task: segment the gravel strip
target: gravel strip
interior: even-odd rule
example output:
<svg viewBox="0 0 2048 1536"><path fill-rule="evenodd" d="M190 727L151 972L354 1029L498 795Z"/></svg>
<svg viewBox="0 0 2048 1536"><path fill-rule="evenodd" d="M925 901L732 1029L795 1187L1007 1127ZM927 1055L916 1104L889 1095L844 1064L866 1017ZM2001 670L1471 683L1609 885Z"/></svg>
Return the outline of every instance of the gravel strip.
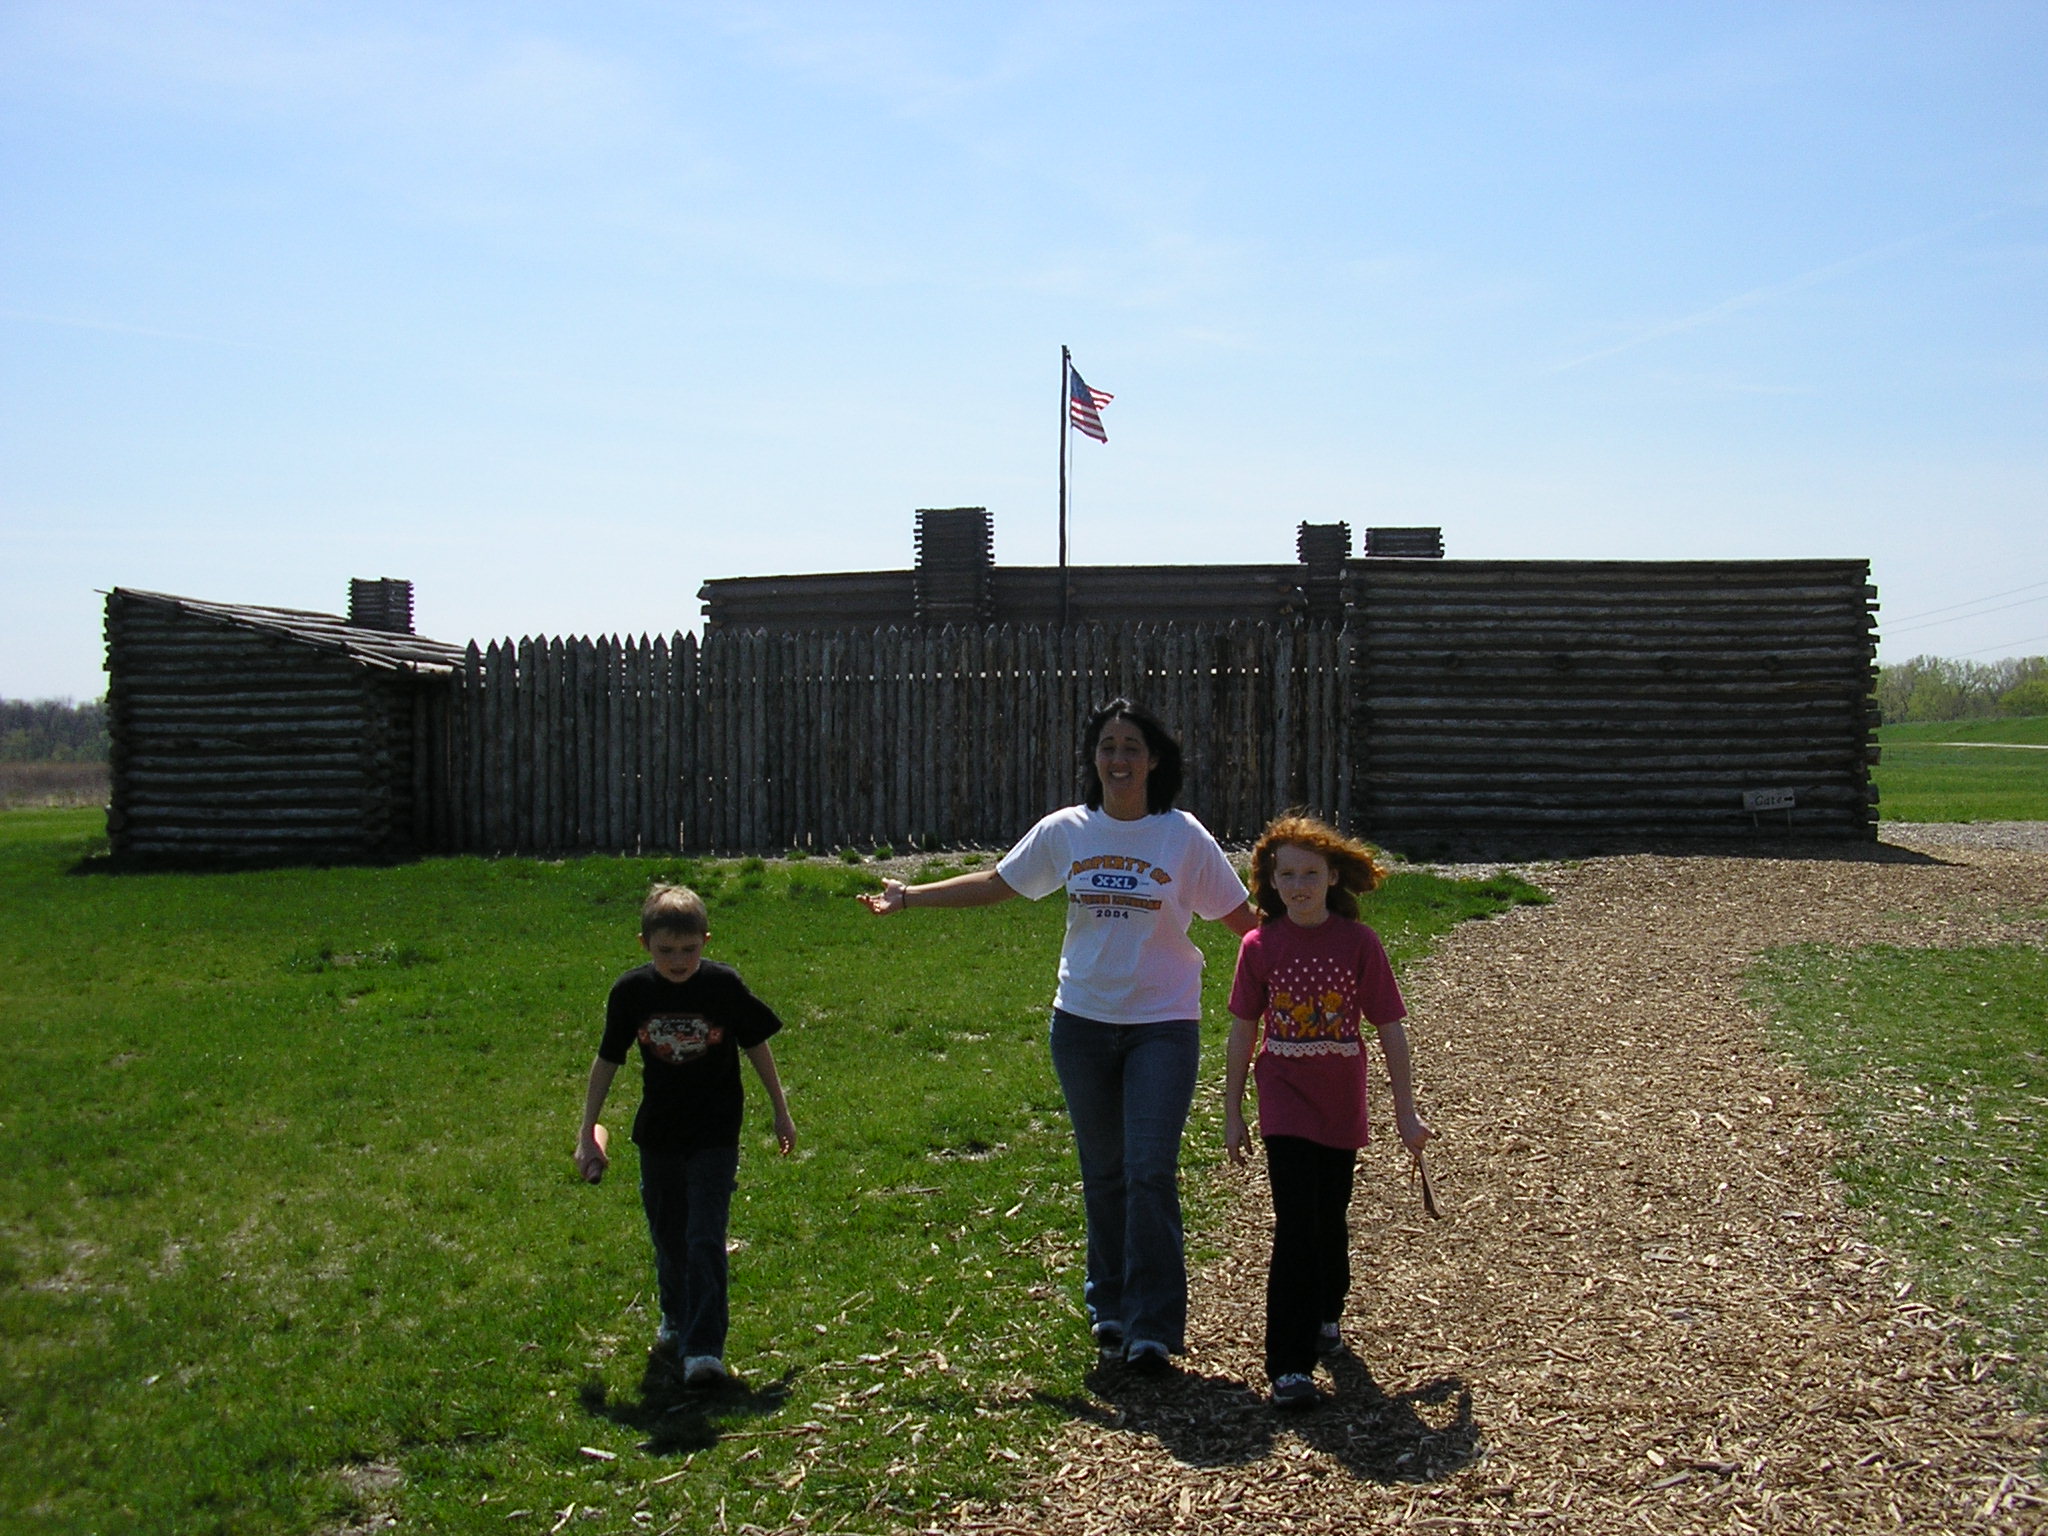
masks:
<svg viewBox="0 0 2048 1536"><path fill-rule="evenodd" d="M1002 1510L959 1508L956 1528L1013 1532L1470 1530L1715 1532L2048 1531L2048 1422L2023 1416L1956 1343L1951 1320L1917 1298L1887 1257L1868 1246L1828 1171L1835 1149L1818 1090L1768 1047L1764 1024L1742 1001L1749 958L1780 942L2048 945L2048 846L2034 823L1932 828L1885 824L1886 845L1758 858L1634 856L1524 867L1556 900L1459 929L1405 979L1425 1110L1443 1138L1430 1160L1446 1221L1425 1221L1392 1140L1364 1153L1353 1221L1357 1277L1331 1404L1288 1418L1263 1404L1259 1349L1268 1218L1262 1169L1229 1175L1240 1187L1217 1257L1196 1276L1187 1371L1161 1384L1103 1371L1018 1501Z"/></svg>
<svg viewBox="0 0 2048 1536"><path fill-rule="evenodd" d="M1993 848L2048 853L2048 822L1993 821L1974 823L1924 823L1888 822L1881 824L1881 835L1886 842L1914 849L1952 848Z"/></svg>

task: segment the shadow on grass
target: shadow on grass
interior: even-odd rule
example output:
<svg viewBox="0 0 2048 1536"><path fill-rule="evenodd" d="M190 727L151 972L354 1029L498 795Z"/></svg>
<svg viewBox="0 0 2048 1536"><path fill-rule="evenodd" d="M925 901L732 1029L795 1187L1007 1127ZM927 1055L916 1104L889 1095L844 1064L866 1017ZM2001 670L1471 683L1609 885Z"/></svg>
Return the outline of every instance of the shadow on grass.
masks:
<svg viewBox="0 0 2048 1536"><path fill-rule="evenodd" d="M284 869L393 868L424 862L428 855L414 854L312 857L287 853L239 856L230 854L146 855L118 855L103 849L82 857L64 869L67 876L115 876L176 874L202 876L250 873Z"/></svg>
<svg viewBox="0 0 2048 1536"><path fill-rule="evenodd" d="M602 1378L588 1379L579 1390L579 1400L587 1413L645 1434L640 1449L650 1455L684 1454L710 1448L726 1435L728 1420L763 1418L779 1412L789 1401L793 1372L757 1388L735 1377L716 1387L684 1387L670 1366L651 1352L634 1397L614 1396Z"/></svg>
<svg viewBox="0 0 2048 1536"><path fill-rule="evenodd" d="M1327 1454L1359 1480L1386 1484L1440 1481L1477 1460L1482 1440L1473 1416L1470 1389L1457 1378L1443 1378L1389 1396L1348 1348L1327 1359L1336 1391L1318 1407L1304 1411L1275 1410L1261 1393L1239 1380L1184 1372L1160 1379L1138 1378L1115 1366L1091 1372L1086 1382L1102 1401L1041 1394L1036 1399L1100 1430L1151 1437L1181 1463L1202 1468L1241 1465L1268 1457L1283 1433Z"/></svg>

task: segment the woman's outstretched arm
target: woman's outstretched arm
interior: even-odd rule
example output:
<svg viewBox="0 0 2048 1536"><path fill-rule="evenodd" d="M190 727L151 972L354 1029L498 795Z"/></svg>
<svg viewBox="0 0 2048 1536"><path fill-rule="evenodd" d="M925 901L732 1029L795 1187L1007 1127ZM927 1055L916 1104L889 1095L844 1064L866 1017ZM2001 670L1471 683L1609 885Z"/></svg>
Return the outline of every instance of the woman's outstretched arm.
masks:
<svg viewBox="0 0 2048 1536"><path fill-rule="evenodd" d="M885 879L882 892L864 894L858 898L875 914L883 915L913 907L965 908L994 905L1015 897L1018 893L994 870L973 872L930 883L912 886L896 879Z"/></svg>

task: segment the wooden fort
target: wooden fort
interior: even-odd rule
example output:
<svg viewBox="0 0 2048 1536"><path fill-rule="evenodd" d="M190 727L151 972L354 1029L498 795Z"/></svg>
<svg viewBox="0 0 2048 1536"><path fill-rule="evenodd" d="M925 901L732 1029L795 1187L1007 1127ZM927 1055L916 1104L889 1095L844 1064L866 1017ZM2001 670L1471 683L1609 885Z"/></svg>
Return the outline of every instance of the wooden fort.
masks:
<svg viewBox="0 0 2048 1536"><path fill-rule="evenodd" d="M426 852L739 851L1002 844L1075 791L1074 729L1090 703L1119 692L1151 701L1185 739L1190 807L1226 839L1249 838L1275 809L1303 804L1402 852L1579 851L1805 836L1874 839L1874 594L1864 560L1640 562L1445 560L1437 529L1372 529L1355 557L1346 524L1301 525L1293 564L998 568L986 512L970 508L920 512L913 570L720 579L703 586L703 637L523 639L455 647L412 635L406 583L355 583L348 619L118 590L108 596L113 847L128 858L380 859Z"/></svg>

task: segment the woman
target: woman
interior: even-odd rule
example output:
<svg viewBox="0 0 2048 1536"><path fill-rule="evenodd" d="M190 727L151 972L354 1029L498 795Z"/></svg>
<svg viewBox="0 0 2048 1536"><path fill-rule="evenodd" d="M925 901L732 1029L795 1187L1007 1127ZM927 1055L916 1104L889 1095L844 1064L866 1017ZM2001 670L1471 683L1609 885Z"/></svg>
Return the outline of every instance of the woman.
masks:
<svg viewBox="0 0 2048 1536"><path fill-rule="evenodd" d="M1084 802L1043 817L994 868L914 887L889 879L880 893L862 898L877 915L915 907L977 907L1065 890L1068 909L1050 1032L1052 1057L1073 1125L1083 1180L1087 1227L1086 1300L1091 1327L1103 1362L1121 1360L1144 1374L1162 1374L1185 1344L1186 1278L1177 1177L1178 1153L1197 1078L1202 954L1187 936L1193 916L1219 921L1241 936L1257 925L1243 885L1210 834L1190 814L1172 809L1183 778L1180 747L1150 710L1119 697L1089 715L1083 737Z"/></svg>

